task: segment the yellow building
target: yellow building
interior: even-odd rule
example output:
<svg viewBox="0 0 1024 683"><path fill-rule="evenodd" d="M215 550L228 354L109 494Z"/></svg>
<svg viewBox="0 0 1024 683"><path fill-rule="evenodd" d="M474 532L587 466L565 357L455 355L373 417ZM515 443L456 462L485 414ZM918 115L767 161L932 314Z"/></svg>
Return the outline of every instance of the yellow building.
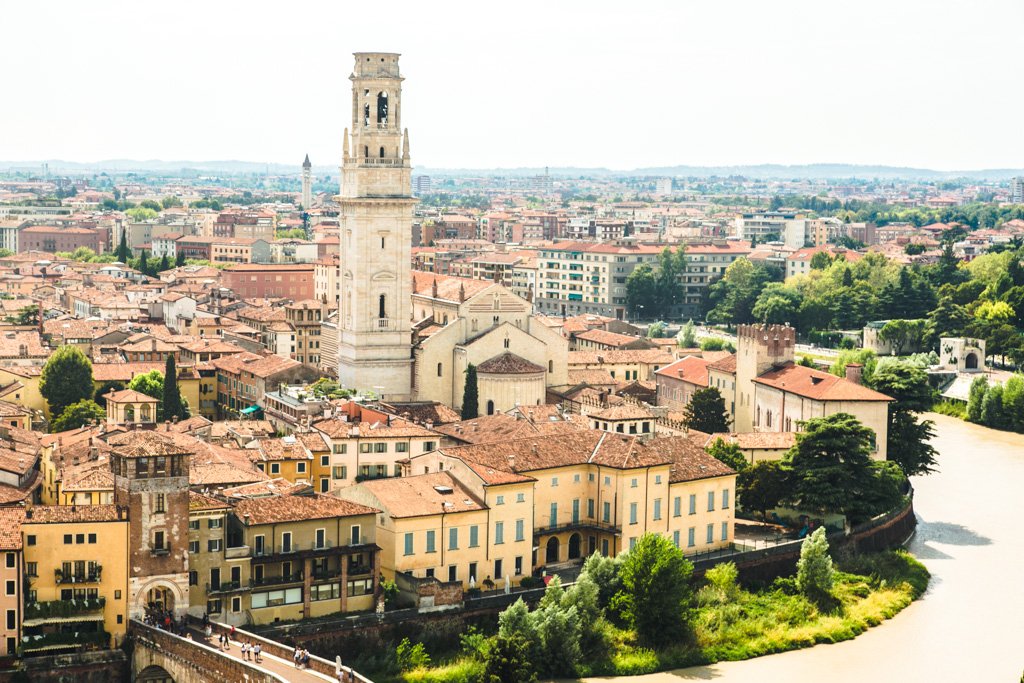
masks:
<svg viewBox="0 0 1024 683"><path fill-rule="evenodd" d="M205 613L215 620L224 614L224 599L233 591L237 594L237 590L248 583L249 558L247 553L236 552L229 555L226 550L226 527L230 504L195 492L189 492L189 614L199 618Z"/></svg>
<svg viewBox="0 0 1024 683"><path fill-rule="evenodd" d="M128 520L125 512L112 505L95 505L86 507L39 506L26 510L21 529L24 549L25 573L28 580L22 647L23 654L58 654L98 648L119 647L124 639L128 617L127 577L128 573Z"/></svg>
<svg viewBox="0 0 1024 683"><path fill-rule="evenodd" d="M238 501L228 516L222 568L218 575L198 576L197 583L208 584L208 610L211 616L232 624L256 623L260 624L372 609L375 605L380 569L375 527L376 509L328 496L265 496ZM219 590L213 588L217 579L220 583Z"/></svg>
<svg viewBox="0 0 1024 683"><path fill-rule="evenodd" d="M133 428L140 427L153 426L157 421L157 399L137 391L126 389L119 391L113 391L105 395L107 407L107 422L112 425L127 425Z"/></svg>
<svg viewBox="0 0 1024 683"><path fill-rule="evenodd" d="M6 588L0 595L0 614L3 618L0 623L0 646L4 655L12 657L18 654L20 642L21 623L24 617L24 603L25 577L23 571L23 542L20 529L24 516L24 510L20 508L2 508L0 512L0 556L4 557L0 565L0 584Z"/></svg>
<svg viewBox="0 0 1024 683"><path fill-rule="evenodd" d="M465 588L492 579L498 585L497 577L529 575L530 571L532 505L526 494L528 487L516 479L522 498L517 498L516 486L507 493L495 493L492 508L451 472L435 472L427 474L369 481L339 491L338 496L381 509L384 513L377 518L377 541L381 549L381 563L384 576L392 580L396 573L407 573L413 576L433 578L443 582L461 582Z"/></svg>
<svg viewBox="0 0 1024 683"><path fill-rule="evenodd" d="M598 552L610 557L630 548L640 536L649 532L665 534L686 552L696 553L728 546L733 540L733 507L736 474L686 437L638 438L590 430L455 447L443 447L439 452L412 459L412 470L439 469L465 477L459 462L481 476L496 480L518 476L532 479L532 510L525 518L533 519L532 546L538 549L532 565L547 568ZM523 501L531 500L524 492Z"/></svg>
<svg viewBox="0 0 1024 683"><path fill-rule="evenodd" d="M0 385L6 386L13 382L18 382L22 386L13 394L5 394L4 399L15 403L28 409L40 411L49 419L49 407L42 395L39 387L41 376L42 366L28 366L8 365L0 367Z"/></svg>

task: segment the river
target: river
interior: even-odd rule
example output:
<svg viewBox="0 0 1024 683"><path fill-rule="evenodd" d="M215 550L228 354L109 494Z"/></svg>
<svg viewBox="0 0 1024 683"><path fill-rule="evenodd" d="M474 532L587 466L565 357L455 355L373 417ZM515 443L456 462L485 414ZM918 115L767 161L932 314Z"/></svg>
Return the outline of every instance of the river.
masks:
<svg viewBox="0 0 1024 683"><path fill-rule="evenodd" d="M929 415L936 422L940 472L914 480L918 529L908 548L927 565L933 578L926 594L895 617L849 641L748 660L619 679L625 683L674 683L691 680L707 680L722 683L756 683L793 682L863 683L871 681L902 683L920 682L1017 683L1024 667L1024 435L999 432L940 415Z"/></svg>

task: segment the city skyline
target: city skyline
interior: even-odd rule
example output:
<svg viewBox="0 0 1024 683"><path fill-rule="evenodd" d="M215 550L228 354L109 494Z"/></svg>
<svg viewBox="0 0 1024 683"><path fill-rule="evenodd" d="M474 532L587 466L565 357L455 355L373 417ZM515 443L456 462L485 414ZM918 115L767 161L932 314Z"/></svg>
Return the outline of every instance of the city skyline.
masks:
<svg viewBox="0 0 1024 683"><path fill-rule="evenodd" d="M679 165L712 166L831 163L917 167L942 171L1021 167L1024 140L1014 136L1016 96L1004 82L1005 65L1013 63L1014 29L1024 17L1024 6L995 0L969 12L955 4L869 4L853 14L800 2L779 10L746 3L726 8L646 3L626 11L610 6L585 14L571 8L524 5L498 23L475 19L470 5L402 6L404 20L380 31L370 9L305 6L285 15L257 5L243 14L226 7L182 4L139 7L118 3L66 7L57 15L44 17L40 8L21 4L9 9L13 24L34 28L12 34L5 48L16 56L7 84L24 99L0 116L3 129L21 132L0 142L0 159L93 162L106 159L225 160L299 164L307 151L316 167L340 164L341 132L346 122L350 53L378 46L403 54L407 118L416 124L411 136L412 165L424 168L592 167L619 170ZM75 71L60 60L73 53Z"/></svg>

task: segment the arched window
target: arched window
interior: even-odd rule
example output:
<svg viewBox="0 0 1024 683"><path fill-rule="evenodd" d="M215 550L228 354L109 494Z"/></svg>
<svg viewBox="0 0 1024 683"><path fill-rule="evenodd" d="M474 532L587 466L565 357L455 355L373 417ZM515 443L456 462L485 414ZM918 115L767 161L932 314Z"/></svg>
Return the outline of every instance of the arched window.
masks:
<svg viewBox="0 0 1024 683"><path fill-rule="evenodd" d="M443 364L441 363L437 363L437 376L442 378L443 374Z"/></svg>
<svg viewBox="0 0 1024 683"><path fill-rule="evenodd" d="M495 412L495 408L494 401L492 400L488 400L487 405L487 415L493 415Z"/></svg>
<svg viewBox="0 0 1024 683"><path fill-rule="evenodd" d="M385 156L385 150L383 146L382 145L379 149L379 156L382 160Z"/></svg>
<svg viewBox="0 0 1024 683"><path fill-rule="evenodd" d="M548 372L553 372L553 361L549 360L548 365Z"/></svg>
<svg viewBox="0 0 1024 683"><path fill-rule="evenodd" d="M449 321L448 314L444 314L443 319L443 324L446 325L447 325Z"/></svg>
<svg viewBox="0 0 1024 683"><path fill-rule="evenodd" d="M755 425L760 425L761 419L761 409L759 405L756 410L756 414Z"/></svg>
<svg viewBox="0 0 1024 683"><path fill-rule="evenodd" d="M370 121L370 106L368 102L364 106L364 125L368 126Z"/></svg>
<svg viewBox="0 0 1024 683"><path fill-rule="evenodd" d="M387 125L388 121L389 108L388 103L388 97L387 93L382 91L383 92L378 93L377 100L377 119L378 123Z"/></svg>
<svg viewBox="0 0 1024 683"><path fill-rule="evenodd" d="M382 319L387 318L386 311L386 297L383 293L379 297L379 308L378 317Z"/></svg>
<svg viewBox="0 0 1024 683"><path fill-rule="evenodd" d="M368 146L365 146L364 144L364 158L368 158Z"/></svg>
<svg viewBox="0 0 1024 683"><path fill-rule="evenodd" d="M504 341L504 348L509 349L510 347L510 341L507 337Z"/></svg>
<svg viewBox="0 0 1024 683"><path fill-rule="evenodd" d="M772 425L772 412L773 411L770 410L766 411L766 426L770 428Z"/></svg>

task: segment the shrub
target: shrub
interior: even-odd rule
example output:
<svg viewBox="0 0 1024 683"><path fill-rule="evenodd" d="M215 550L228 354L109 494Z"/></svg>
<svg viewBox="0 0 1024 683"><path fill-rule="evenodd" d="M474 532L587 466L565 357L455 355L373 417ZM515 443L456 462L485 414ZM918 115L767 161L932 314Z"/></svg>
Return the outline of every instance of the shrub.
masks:
<svg viewBox="0 0 1024 683"><path fill-rule="evenodd" d="M807 537L802 544L800 558L797 563L797 585L803 595L809 599L819 604L826 603L831 599L834 582L834 572L832 559L828 553L829 547L824 527L819 527L811 536Z"/></svg>
<svg viewBox="0 0 1024 683"><path fill-rule="evenodd" d="M403 638L396 649L396 659L399 670L403 672L407 672L417 669L424 669L430 666L430 657L426 650L425 646L419 642L412 644L408 638Z"/></svg>
<svg viewBox="0 0 1024 683"><path fill-rule="evenodd" d="M460 634L459 638L462 654L469 658L478 661L482 661L486 660L487 652L490 641L485 635L477 630L474 626L469 626L465 633Z"/></svg>
<svg viewBox="0 0 1024 683"><path fill-rule="evenodd" d="M730 601L734 600L739 596L740 590L737 582L738 578L738 570L734 562L725 562L717 565L708 570L705 574L705 579L712 588L721 595L723 601Z"/></svg>
<svg viewBox="0 0 1024 683"><path fill-rule="evenodd" d="M640 648L617 652L612 657L613 674L619 676L631 676L649 674L659 670L659 660L657 655L653 650Z"/></svg>
<svg viewBox="0 0 1024 683"><path fill-rule="evenodd" d="M966 406L963 402L951 400L944 400L933 404L932 411L940 414L955 417L961 419L967 419L967 410Z"/></svg>

